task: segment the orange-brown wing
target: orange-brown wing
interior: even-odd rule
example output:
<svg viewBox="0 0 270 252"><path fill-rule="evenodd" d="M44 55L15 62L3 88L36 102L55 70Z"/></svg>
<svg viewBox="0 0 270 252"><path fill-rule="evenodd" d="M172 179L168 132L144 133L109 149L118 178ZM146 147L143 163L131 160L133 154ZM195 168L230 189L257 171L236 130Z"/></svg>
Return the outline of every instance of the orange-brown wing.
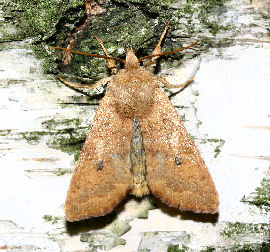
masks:
<svg viewBox="0 0 270 252"><path fill-rule="evenodd" d="M102 216L109 212L125 197L131 186L130 160L129 156L130 148L132 125L131 119L121 118L116 112L110 96L106 95L102 100L99 106L84 145L81 151L80 156L71 181L65 204L65 210L66 216L69 221L75 221L89 218L95 216Z"/></svg>
<svg viewBox="0 0 270 252"><path fill-rule="evenodd" d="M199 213L215 213L218 211L219 199L216 189L210 174L205 164L192 140L181 121L179 116L164 92L157 88L154 98L154 104L150 114L145 118L141 120L141 126L147 162L147 181L152 193L160 198L164 202L174 207Z"/></svg>

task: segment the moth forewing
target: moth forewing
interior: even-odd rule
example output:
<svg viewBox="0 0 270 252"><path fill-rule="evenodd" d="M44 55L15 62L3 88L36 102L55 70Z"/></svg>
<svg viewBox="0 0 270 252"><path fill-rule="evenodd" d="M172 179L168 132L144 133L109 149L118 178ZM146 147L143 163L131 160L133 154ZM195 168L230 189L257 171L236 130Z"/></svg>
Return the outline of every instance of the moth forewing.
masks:
<svg viewBox="0 0 270 252"><path fill-rule="evenodd" d="M129 156L132 126L132 120L129 118L121 118L113 105L113 98L107 95L102 99L79 157L69 188L65 204L65 210L66 216L69 221L76 221L86 219L92 217L104 215L112 211L119 202L126 196L132 185L132 179L130 169L131 164Z"/></svg>
<svg viewBox="0 0 270 252"><path fill-rule="evenodd" d="M151 112L148 117L141 120L141 128L142 128L147 164L147 179L149 187L152 193L160 198L164 202L171 206L176 207L182 210L188 210L199 213L215 213L218 211L219 199L214 183L209 172L192 139L186 130L178 114L166 95L162 90L157 89L155 93L153 106Z"/></svg>

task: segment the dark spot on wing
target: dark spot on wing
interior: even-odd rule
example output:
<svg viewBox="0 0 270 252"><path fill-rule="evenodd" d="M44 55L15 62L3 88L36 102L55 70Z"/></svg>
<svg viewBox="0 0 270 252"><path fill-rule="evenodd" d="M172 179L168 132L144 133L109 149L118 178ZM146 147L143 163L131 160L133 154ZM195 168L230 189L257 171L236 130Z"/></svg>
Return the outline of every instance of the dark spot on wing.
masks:
<svg viewBox="0 0 270 252"><path fill-rule="evenodd" d="M181 161L179 157L176 156L175 159L176 165L179 166L181 165Z"/></svg>
<svg viewBox="0 0 270 252"><path fill-rule="evenodd" d="M103 167L103 161L100 161L98 164L97 169L98 171L102 171Z"/></svg>

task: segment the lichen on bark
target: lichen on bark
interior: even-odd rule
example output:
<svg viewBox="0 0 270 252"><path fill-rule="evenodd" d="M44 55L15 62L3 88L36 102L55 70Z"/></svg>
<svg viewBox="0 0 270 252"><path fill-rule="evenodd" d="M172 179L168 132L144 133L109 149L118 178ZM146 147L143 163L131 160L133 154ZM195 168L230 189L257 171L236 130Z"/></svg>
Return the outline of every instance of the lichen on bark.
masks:
<svg viewBox="0 0 270 252"><path fill-rule="evenodd" d="M98 13L94 13L87 19L85 4L85 0L68 1L64 0L37 0L33 2L22 0L13 0L4 2L5 19L4 24L10 22L16 27L16 32L10 32L10 29L0 29L3 34L1 41L11 41L29 38L37 57L43 59L44 73L54 73L63 72L73 76L77 76L88 79L93 82L107 74L104 68L107 62L92 58L88 58L74 54L71 63L67 66L61 65L62 53L56 51L49 46L54 45L66 46L68 36L73 33L75 40L75 50L104 54L93 36L100 37L111 54L116 57L124 57L126 47L132 47L138 56L151 54L167 21L171 20L171 26L163 45L163 50L168 51L178 48L199 38L202 42L201 49L213 44L213 38L209 38L202 33L206 30L213 34L217 33L219 29L226 29L221 25L219 25L217 13L221 12L221 8L227 0L219 1L215 0L201 1L177 1L173 0L161 1L132 0L126 1L121 0L90 2L91 6L95 4L102 10ZM169 61L175 59L179 60L183 59L183 54L179 53L164 57ZM77 32L79 27L87 20L85 28ZM197 54L198 47L195 52L191 51L193 55Z"/></svg>

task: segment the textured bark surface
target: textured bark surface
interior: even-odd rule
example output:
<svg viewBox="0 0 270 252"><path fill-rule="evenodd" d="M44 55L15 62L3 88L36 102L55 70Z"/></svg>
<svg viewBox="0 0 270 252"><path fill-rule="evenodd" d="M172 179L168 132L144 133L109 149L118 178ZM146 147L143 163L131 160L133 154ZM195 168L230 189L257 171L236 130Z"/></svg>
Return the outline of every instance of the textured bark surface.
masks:
<svg viewBox="0 0 270 252"><path fill-rule="evenodd" d="M34 1L1 1L0 3L0 159L0 199L0 250L28 251L83 251L109 249L113 252L140 251L146 250L163 251L181 249L197 250L269 251L269 142L269 67L270 63L269 36L269 0L209 1L100 1L86 11L87 1ZM161 58L156 72L173 84L182 83L191 77L189 72L196 73L195 82L182 92L165 90L206 163L219 193L220 201L219 215L184 213L168 206L151 196L138 200L134 197L128 197L120 203L111 214L84 221L70 223L65 220L64 205L67 191L78 154L81 150L104 90L100 89L90 93L85 90L79 92L66 87L57 80L58 72L64 72L84 83L91 83L108 74L104 67L107 62L72 56L69 66L62 66L62 53L54 50L50 46L74 45L73 49L93 53L103 53L93 35L99 36L112 56L124 58L126 46L134 47L137 55L144 56L151 53L168 19L173 20L163 45L164 52L175 49L199 39L200 43L197 49ZM88 14L92 14L86 29L76 30ZM96 168L101 171L104 165L100 161ZM181 158L176 158L174 163L181 164ZM202 59L193 58L199 54Z"/></svg>

